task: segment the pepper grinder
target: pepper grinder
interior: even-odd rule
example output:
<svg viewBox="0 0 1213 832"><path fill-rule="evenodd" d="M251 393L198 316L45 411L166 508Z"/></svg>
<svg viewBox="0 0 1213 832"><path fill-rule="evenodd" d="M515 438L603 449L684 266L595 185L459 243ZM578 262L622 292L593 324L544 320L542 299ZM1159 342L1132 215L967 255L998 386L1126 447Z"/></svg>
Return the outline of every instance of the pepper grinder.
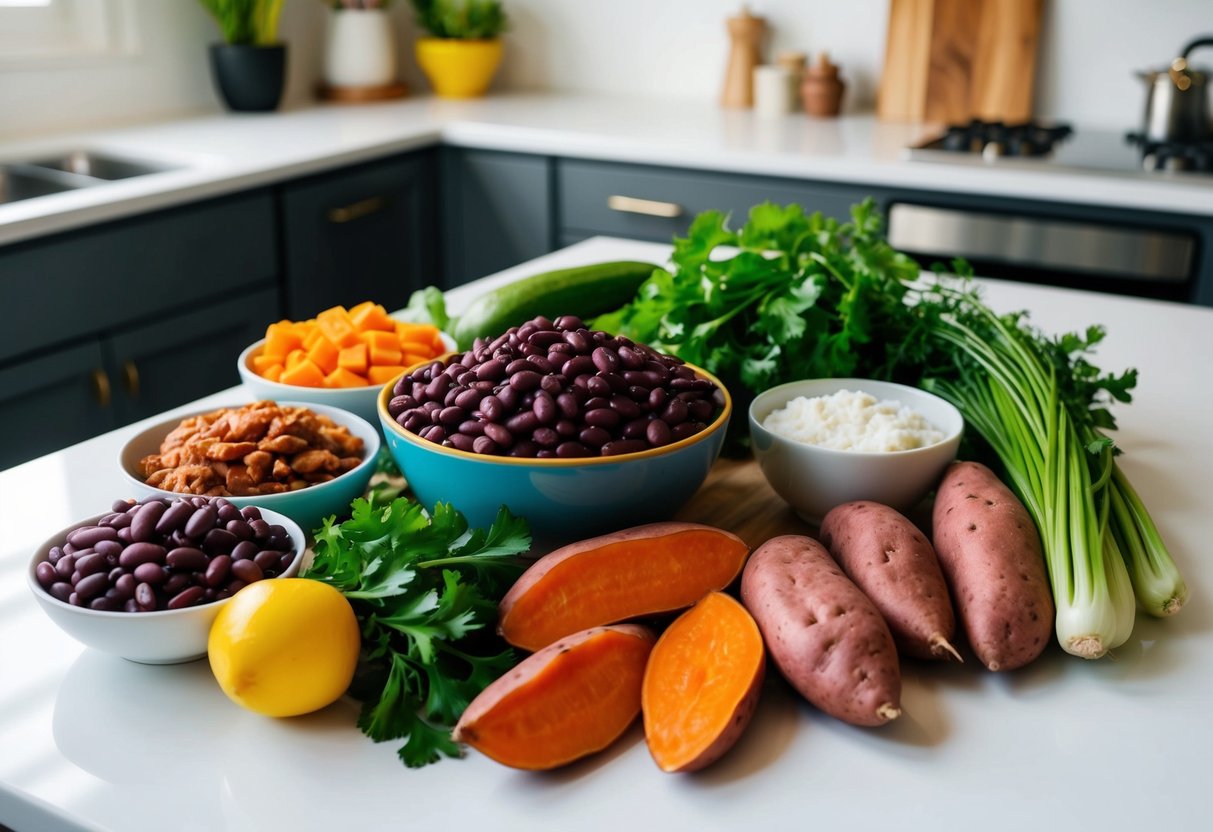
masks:
<svg viewBox="0 0 1213 832"><path fill-rule="evenodd" d="M801 89L801 96L806 114L818 117L834 117L839 115L845 84L839 77L839 68L831 63L826 52L820 52L817 61L806 70Z"/></svg>
<svg viewBox="0 0 1213 832"><path fill-rule="evenodd" d="M752 16L747 6L743 6L740 15L726 19L726 23L731 42L730 50L720 105L730 108L748 108L753 106L753 71L761 62L761 43L766 31L766 22L764 18Z"/></svg>

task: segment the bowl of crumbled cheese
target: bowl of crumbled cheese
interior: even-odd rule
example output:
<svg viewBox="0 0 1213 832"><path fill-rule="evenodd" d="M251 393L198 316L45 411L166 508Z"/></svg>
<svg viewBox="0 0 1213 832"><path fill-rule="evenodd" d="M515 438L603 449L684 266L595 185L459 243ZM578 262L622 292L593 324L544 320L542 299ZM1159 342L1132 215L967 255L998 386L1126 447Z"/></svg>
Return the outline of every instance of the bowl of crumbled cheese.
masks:
<svg viewBox="0 0 1213 832"><path fill-rule="evenodd" d="M952 404L924 390L894 383L864 379L842 378L801 380L771 388L753 399L748 413L753 452L772 488L804 519L816 524L832 507L855 500L872 500L906 512L929 494L956 455L964 426L963 416Z"/></svg>

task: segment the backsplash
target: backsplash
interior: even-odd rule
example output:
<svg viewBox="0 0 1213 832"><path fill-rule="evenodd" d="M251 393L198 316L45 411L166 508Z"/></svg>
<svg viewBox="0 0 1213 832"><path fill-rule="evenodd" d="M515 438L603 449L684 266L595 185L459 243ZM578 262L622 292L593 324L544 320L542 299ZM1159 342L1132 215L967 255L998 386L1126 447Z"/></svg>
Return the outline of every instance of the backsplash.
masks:
<svg viewBox="0 0 1213 832"><path fill-rule="evenodd" d="M723 19L740 9L738 0L615 0L608 4L544 0L505 0L513 22L498 89L546 89L716 100L722 82L727 46ZM56 63L0 63L0 137L34 135L50 131L160 119L180 114L220 110L210 84L205 48L219 33L198 2L191 0L110 0L121 24L134 28L132 55ZM1213 29L1206 0L1161 0L1146 7L1137 0L1046 0L1037 78L1037 113L1041 116L1126 129L1137 125L1145 93L1132 71L1165 64L1189 38ZM851 113L871 110L883 60L888 0L850 0L846 3L769 0L749 3L753 12L767 17L772 33L765 52L769 58L781 50L828 51L849 83L844 109ZM286 107L309 103L322 60L325 8L319 1L286 3L280 33L291 49ZM410 54L415 32L408 3L402 0L392 10L398 25L403 78L417 91L426 88Z"/></svg>

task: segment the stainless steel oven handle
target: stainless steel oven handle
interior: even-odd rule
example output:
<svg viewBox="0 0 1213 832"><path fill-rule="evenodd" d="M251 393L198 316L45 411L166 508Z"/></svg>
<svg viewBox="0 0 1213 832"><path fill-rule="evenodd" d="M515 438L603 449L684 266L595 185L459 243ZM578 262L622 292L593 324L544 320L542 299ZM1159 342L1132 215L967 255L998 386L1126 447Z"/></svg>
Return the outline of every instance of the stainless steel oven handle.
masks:
<svg viewBox="0 0 1213 832"><path fill-rule="evenodd" d="M909 253L943 258L960 257L979 261L983 260L1027 268L1176 283L1192 280L1197 247L1196 238L1182 232L1049 218L994 214L897 202L889 209L888 240L893 247Z"/></svg>

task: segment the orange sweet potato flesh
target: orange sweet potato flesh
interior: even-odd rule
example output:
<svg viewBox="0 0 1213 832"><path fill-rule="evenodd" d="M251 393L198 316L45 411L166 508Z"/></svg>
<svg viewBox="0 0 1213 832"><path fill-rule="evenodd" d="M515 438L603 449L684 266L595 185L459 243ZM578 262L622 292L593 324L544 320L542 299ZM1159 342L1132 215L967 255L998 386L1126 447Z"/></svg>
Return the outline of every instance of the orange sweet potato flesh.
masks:
<svg viewBox="0 0 1213 832"><path fill-rule="evenodd" d="M529 770L552 769L606 748L626 730L640 712L642 677L655 640L653 632L641 625L626 624L589 629L569 636L528 657L515 668L489 685L467 708L452 733L454 741L466 743L503 765Z"/></svg>
<svg viewBox="0 0 1213 832"><path fill-rule="evenodd" d="M765 668L765 651L760 630L743 606L727 595L714 591L673 622L656 643L647 665L642 692L642 707L647 745L658 767L667 772L694 772L716 761L734 745L750 722L758 701Z"/></svg>
<svg viewBox="0 0 1213 832"><path fill-rule="evenodd" d="M729 586L745 564L749 546L733 534L705 525L681 522L665 522L645 525L571 544L538 559L519 579L500 602L498 631L509 643L527 650L536 651L567 635L591 627L687 608L711 592Z"/></svg>

